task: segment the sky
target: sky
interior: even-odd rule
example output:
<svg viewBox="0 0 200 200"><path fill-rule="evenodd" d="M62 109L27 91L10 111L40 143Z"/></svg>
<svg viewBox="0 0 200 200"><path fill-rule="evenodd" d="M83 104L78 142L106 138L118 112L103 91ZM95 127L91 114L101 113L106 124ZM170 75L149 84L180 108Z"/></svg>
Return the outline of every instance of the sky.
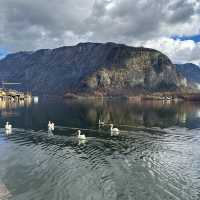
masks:
<svg viewBox="0 0 200 200"><path fill-rule="evenodd" d="M164 53L175 63L181 63L192 62L200 65L200 0L0 0L0 58L4 57L7 53L29 50L34 50L42 48L54 48L66 45L74 45L80 42L113 42L126 44L132 46L142 46L156 49Z"/></svg>

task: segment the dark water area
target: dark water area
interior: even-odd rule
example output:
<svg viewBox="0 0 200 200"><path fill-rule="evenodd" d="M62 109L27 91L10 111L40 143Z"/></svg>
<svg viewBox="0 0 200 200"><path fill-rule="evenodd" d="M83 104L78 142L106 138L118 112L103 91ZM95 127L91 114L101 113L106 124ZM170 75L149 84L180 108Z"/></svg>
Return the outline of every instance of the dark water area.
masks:
<svg viewBox="0 0 200 200"><path fill-rule="evenodd" d="M158 102L131 103L119 101L69 101L40 99L38 103L10 103L0 102L0 200L8 199L13 200L84 200L116 200L152 200L162 199L169 200L200 200L200 103L182 103L174 104ZM4 126L7 120L13 125L12 133L5 133ZM85 141L78 140L76 131L80 128L87 138ZM47 132L47 125L49 120L53 121L56 126L53 132ZM119 135L112 135L110 129L109 123L120 129ZM98 119L105 122L105 126L98 127Z"/></svg>

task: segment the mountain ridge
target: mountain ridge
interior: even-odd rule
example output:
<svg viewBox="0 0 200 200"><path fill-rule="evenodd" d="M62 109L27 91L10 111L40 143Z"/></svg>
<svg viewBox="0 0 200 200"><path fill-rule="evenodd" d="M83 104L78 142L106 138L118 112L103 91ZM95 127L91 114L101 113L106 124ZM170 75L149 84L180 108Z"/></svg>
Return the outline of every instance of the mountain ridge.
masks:
<svg viewBox="0 0 200 200"><path fill-rule="evenodd" d="M167 56L157 50L141 47L133 47L122 44L110 43L94 43L88 42L86 43L80 43L74 46L65 46L53 49L40 49L36 51L19 52L7 55L4 59L0 60L0 80L4 80L21 82L23 89L28 88L36 94L55 94L62 95L68 92L89 93L101 93L104 95L119 95L123 93L147 92L162 91L175 91L187 86L185 79L176 71L176 67Z"/></svg>

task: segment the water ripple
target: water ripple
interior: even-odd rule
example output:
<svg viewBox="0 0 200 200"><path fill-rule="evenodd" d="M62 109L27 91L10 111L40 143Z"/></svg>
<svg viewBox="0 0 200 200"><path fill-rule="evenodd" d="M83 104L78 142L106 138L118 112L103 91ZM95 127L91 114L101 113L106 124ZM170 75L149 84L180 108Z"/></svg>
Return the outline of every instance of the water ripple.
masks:
<svg viewBox="0 0 200 200"><path fill-rule="evenodd" d="M7 150L7 156L4 160L0 161L4 174L0 176L11 191L14 200L33 199L55 199L59 200L66 199L136 199L169 199L177 199L186 200L198 199L198 192L200 187L199 178L199 150L200 134L199 130L193 130L177 127L173 127L165 129L153 128L143 129L122 130L119 136L112 137L108 131L89 129L84 131L87 136L87 142L83 143L79 143L73 131L60 128L58 132L51 134L44 131L39 131L19 129L14 129L12 134L6 135L1 130L0 142ZM17 155L21 159L16 159ZM8 167L4 167L6 162ZM20 180L14 182L13 179Z"/></svg>

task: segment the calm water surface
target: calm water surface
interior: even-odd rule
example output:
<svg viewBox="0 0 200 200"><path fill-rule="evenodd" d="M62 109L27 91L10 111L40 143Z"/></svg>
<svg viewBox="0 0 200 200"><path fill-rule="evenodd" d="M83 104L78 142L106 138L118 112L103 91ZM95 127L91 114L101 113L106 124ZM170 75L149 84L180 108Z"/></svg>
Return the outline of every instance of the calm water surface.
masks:
<svg viewBox="0 0 200 200"><path fill-rule="evenodd" d="M164 104L157 102L148 102L139 104L116 101L98 102L87 102L52 100L40 100L38 104L31 103L8 104L0 102L0 122L1 126L0 133L0 199L19 200L115 200L200 200L200 104ZM121 130L120 135L112 137L108 126L98 127L97 123L100 118L106 123L112 123ZM85 142L77 141L76 128L82 128L87 138ZM3 127L7 120L13 124L14 128L11 134L6 134ZM49 119L56 123L56 130L52 133L47 133L47 125Z"/></svg>

